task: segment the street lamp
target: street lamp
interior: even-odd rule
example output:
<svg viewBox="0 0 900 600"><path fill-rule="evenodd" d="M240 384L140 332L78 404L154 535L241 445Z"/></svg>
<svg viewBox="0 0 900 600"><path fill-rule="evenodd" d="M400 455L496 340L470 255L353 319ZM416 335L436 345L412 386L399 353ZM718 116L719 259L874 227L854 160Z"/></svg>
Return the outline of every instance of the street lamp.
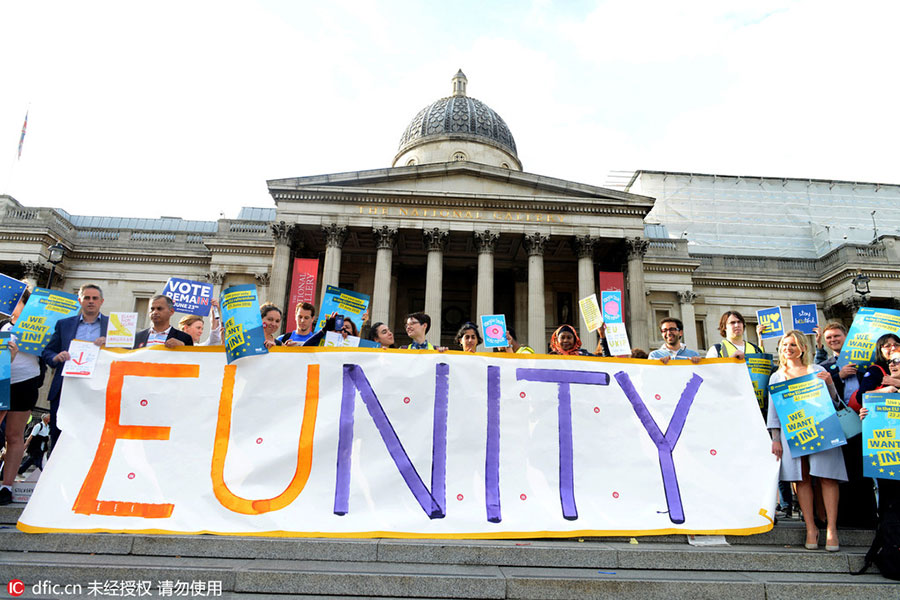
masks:
<svg viewBox="0 0 900 600"><path fill-rule="evenodd" d="M48 261L52 264L48 278L47 288L51 290L52 286L53 277L56 266L62 262L65 255L65 247L60 243L58 242L49 248L49 254Z"/></svg>
<svg viewBox="0 0 900 600"><path fill-rule="evenodd" d="M870 279L859 270L857 274L851 282L854 288L854 291L861 296L861 305L866 307L868 294L870 294L870 289L869 287Z"/></svg>

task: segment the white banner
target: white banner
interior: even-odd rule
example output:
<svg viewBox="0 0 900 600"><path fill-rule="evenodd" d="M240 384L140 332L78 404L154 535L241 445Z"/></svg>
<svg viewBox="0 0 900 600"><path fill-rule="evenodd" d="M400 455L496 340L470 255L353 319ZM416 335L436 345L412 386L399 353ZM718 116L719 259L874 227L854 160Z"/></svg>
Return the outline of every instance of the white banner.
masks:
<svg viewBox="0 0 900 600"><path fill-rule="evenodd" d="M270 354L243 358L227 366L222 348L150 348L134 351L102 350L92 379L66 379L58 419L64 433L18 525L28 532L68 531L253 534L280 536L495 538L681 533L750 534L770 530L773 524L777 466L745 364L731 359L676 361L663 365L628 359L566 358L539 355L438 353L418 351L274 348Z"/></svg>

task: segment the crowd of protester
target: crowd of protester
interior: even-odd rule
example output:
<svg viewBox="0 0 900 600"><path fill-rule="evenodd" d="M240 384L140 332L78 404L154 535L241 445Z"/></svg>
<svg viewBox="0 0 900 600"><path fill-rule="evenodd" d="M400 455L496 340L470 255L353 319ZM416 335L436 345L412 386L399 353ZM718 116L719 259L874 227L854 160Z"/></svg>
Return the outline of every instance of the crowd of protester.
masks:
<svg viewBox="0 0 900 600"><path fill-rule="evenodd" d="M10 488L17 475L31 467L42 468L44 454L60 436L56 421L62 385L61 367L70 357L67 350L73 338L104 345L109 319L101 313L103 293L98 285L86 284L79 289L80 314L57 321L52 337L40 357L17 351L15 336L10 337L11 371L11 407L4 415L6 450L0 490L0 505L11 502ZM872 480L863 476L861 436L851 438L845 446L797 458L792 458L776 411L770 403L762 415L772 439L772 452L780 461L779 509L776 515L788 519L798 510L806 527L806 548L818 548L820 527L825 529L825 548L831 552L839 549L838 526L874 527L876 516L876 498ZM834 321L816 329L814 350L807 336L792 330L779 339L776 369L771 376L772 384L812 373L824 380L836 407L848 406L863 419L867 413L860 398L869 391L896 392L900 389L900 337L887 333L877 340L875 362L862 373L853 364L839 368L836 363L848 332L843 324ZM170 322L176 310L171 298L158 294L149 300L149 327L136 333L134 349L159 344L172 348L187 345L222 345L222 325L215 300L209 336L203 342L204 318L186 315L175 327ZM279 335L284 320L282 310L270 302L259 307L267 347L321 345L327 331L338 330L344 338L361 335L353 318L329 316L324 327L316 330L316 307L309 303L298 304L295 311L296 329ZM746 321L740 313L731 309L723 314L718 325L722 339L708 348L706 358L744 358L747 354L762 354L764 349L745 338ZM683 343L683 323L677 318L667 317L658 322L662 344L648 353L636 347L630 356L665 363L674 360L701 361L701 353ZM561 323L552 334L545 353L563 356L611 356L603 326L593 353L584 348L574 325ZM431 317L422 311L409 314L404 324L409 341L402 349L448 351L425 340L431 326ZM26 443L24 434L44 380L45 365L54 369L48 397L51 409L34 427ZM474 353L483 342L477 323L464 322L454 340L460 351ZM396 347L395 335L389 324L377 322L366 328L365 337L384 350ZM876 480L881 505L894 503L900 495L900 483L892 480ZM533 355L537 350L519 342L513 328L507 328L507 346L493 351ZM1 328L0 332L12 329L29 296L28 289Z"/></svg>

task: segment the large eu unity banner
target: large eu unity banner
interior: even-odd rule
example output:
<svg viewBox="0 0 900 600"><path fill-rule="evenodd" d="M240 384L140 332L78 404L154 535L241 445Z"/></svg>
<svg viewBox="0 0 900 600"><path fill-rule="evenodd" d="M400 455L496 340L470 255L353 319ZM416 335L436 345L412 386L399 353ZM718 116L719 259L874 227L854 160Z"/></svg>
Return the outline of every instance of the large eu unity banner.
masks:
<svg viewBox="0 0 900 600"><path fill-rule="evenodd" d="M501 538L613 534L708 533L754 534L771 529L778 467L745 364L732 358L657 364L634 360L363 349L278 348L228 364L222 348L152 348L133 351L102 350L93 378L66 381L59 414L62 439L18 525L27 532L86 531L247 534L282 536Z"/></svg>

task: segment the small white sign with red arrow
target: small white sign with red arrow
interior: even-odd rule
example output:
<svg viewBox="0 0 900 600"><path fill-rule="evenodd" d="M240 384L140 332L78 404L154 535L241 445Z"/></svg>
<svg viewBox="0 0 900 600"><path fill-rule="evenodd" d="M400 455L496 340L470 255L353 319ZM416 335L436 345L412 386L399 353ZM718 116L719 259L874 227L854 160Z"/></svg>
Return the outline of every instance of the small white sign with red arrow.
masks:
<svg viewBox="0 0 900 600"><path fill-rule="evenodd" d="M69 350L70 358L63 366L63 376L88 378L92 376L99 354L100 348L92 342L78 340L74 340L70 343Z"/></svg>

